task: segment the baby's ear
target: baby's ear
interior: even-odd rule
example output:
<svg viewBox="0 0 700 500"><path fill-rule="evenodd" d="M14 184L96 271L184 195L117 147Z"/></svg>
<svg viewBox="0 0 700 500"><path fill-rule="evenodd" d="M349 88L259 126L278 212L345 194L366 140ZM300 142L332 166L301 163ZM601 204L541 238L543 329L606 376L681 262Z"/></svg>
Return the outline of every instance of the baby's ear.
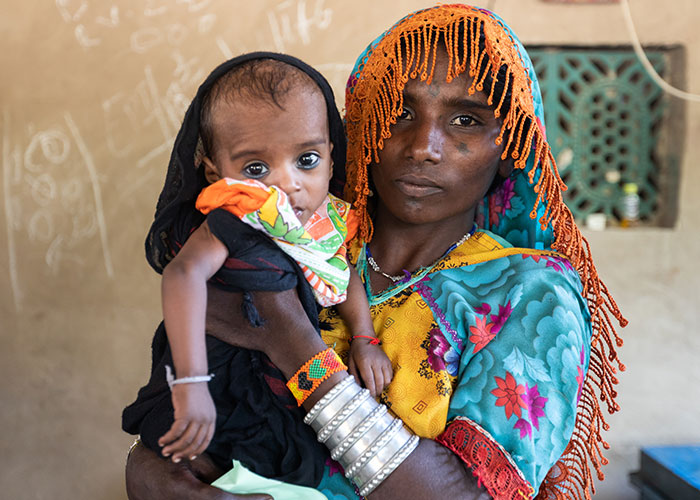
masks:
<svg viewBox="0 0 700 500"><path fill-rule="evenodd" d="M212 184L216 182L221 179L221 175L219 174L218 170L209 157L205 156L202 159L205 176L206 179L209 184Z"/></svg>

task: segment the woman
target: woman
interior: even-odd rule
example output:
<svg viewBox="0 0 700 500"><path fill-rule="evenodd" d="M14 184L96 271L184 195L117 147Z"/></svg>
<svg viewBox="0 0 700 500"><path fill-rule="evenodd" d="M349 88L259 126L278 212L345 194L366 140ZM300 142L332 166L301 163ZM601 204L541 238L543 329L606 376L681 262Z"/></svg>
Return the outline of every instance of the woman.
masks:
<svg viewBox="0 0 700 500"><path fill-rule="evenodd" d="M524 49L500 18L482 9L451 4L409 14L370 45L352 73L346 95L348 150L346 194L361 214L360 237L350 254L366 284L376 331L395 368L394 380L381 399L421 440L416 450L372 492L370 498L476 498L587 497L593 489L589 461L602 479L599 429L605 426L596 394L615 412L615 347L621 345L610 322L610 314L625 323L596 273L585 242L561 199L562 188L546 138L537 79ZM325 346L309 334L293 354L278 347L292 334L269 325L270 337L225 331L225 321L211 322L210 333L264 351L288 378L308 358ZM181 493L192 476L138 450L129 461L128 482L133 491L157 483L144 480L147 473L172 473L179 479L168 486ZM324 340L343 354L348 350L342 323L331 310L321 316ZM308 409L343 377L340 373L322 384L304 408ZM293 300L282 294L257 301L263 309L267 300ZM341 489L318 486L330 498ZM297 324L291 329L296 336L309 329Z"/></svg>

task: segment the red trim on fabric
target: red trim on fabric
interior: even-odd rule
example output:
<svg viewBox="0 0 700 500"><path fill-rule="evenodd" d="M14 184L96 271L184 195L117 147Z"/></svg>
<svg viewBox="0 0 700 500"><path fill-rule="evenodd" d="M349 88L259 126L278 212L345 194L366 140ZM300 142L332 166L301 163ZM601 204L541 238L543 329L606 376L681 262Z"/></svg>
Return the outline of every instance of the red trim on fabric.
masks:
<svg viewBox="0 0 700 500"><path fill-rule="evenodd" d="M223 267L230 269L258 269L258 267L254 265L237 258L229 257L224 262Z"/></svg>
<svg viewBox="0 0 700 500"><path fill-rule="evenodd" d="M476 477L479 484L484 486L490 495L495 499L519 500L532 498L533 489L530 485L519 473L500 446L478 428L464 420L454 420L441 435L437 436L436 441L454 452L466 465Z"/></svg>
<svg viewBox="0 0 700 500"><path fill-rule="evenodd" d="M262 258L257 258L256 260L261 263L262 263L266 266L268 271L273 271L278 273L279 274L283 274L284 271L281 269L276 265Z"/></svg>
<svg viewBox="0 0 700 500"><path fill-rule="evenodd" d="M275 395L278 398L283 401L284 405L287 409L297 409L297 402L287 387L285 381L280 379L275 378L267 374L263 374L263 377L268 386Z"/></svg>

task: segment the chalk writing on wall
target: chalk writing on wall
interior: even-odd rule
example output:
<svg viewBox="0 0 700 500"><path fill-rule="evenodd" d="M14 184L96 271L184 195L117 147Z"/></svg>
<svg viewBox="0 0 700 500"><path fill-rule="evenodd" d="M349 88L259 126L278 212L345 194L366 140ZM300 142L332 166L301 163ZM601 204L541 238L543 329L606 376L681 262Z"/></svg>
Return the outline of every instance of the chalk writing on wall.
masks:
<svg viewBox="0 0 700 500"><path fill-rule="evenodd" d="M127 33L130 51L137 54L143 54L164 43L174 47L181 44L193 29L200 34L209 33L213 28L217 18L215 14L205 11L211 5L211 0L178 0L174 3L161 0L145 0L140 10L126 9L119 6L85 0L55 0L57 9L64 22L73 27L75 39L82 48L87 50L99 47L104 41ZM181 24L169 21L169 13L176 9L181 9L185 6L189 15L199 16L194 23Z"/></svg>
<svg viewBox="0 0 700 500"><path fill-rule="evenodd" d="M119 158L137 154L136 164L140 169L147 165L157 156L170 150L192 96L198 85L206 76L206 72L201 66L199 59L194 57L186 58L178 51L174 50L170 56L173 63L172 73L158 78L149 64L145 66L142 79L130 90L120 91L101 102L106 132L106 140L110 153ZM140 137L153 137L152 148L146 152L133 150Z"/></svg>
<svg viewBox="0 0 700 500"><path fill-rule="evenodd" d="M311 44L312 30L325 30L330 26L332 19L332 9L324 7L324 0L315 0L309 9L305 0L292 1L288 0L279 4L268 12L268 21L276 50L280 52L287 52L289 44L301 42L304 46Z"/></svg>
<svg viewBox="0 0 700 500"><path fill-rule="evenodd" d="M62 123L37 131L29 124L25 141L13 141L9 135L11 124L9 113L5 112L3 118L2 158L4 207L6 223L10 280L16 308L20 309L25 296L22 289L22 271L36 273L37 269L45 269L49 277L83 266L81 251L86 244L98 244L101 249L104 273L111 278L114 273L109 247L107 226L105 222L102 194L94 159L70 113L65 112Z"/></svg>

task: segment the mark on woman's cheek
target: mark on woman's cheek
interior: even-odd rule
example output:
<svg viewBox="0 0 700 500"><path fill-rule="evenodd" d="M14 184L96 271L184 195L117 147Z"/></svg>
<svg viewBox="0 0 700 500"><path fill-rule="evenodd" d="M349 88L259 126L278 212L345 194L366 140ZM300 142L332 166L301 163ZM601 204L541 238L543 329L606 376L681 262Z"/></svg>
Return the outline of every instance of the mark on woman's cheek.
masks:
<svg viewBox="0 0 700 500"><path fill-rule="evenodd" d="M469 153L469 149L467 145L465 143L459 142L457 146L458 151L463 154L465 154Z"/></svg>

